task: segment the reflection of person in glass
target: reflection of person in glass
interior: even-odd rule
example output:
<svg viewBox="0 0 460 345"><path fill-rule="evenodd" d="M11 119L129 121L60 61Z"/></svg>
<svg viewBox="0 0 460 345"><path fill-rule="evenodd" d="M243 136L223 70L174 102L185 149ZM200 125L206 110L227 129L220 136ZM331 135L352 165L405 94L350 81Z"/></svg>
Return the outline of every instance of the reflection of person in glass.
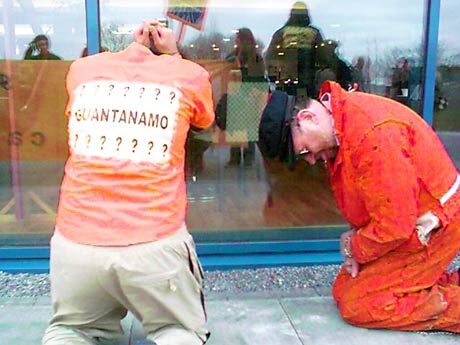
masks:
<svg viewBox="0 0 460 345"><path fill-rule="evenodd" d="M365 92L369 92L368 84L369 84L368 76L369 66L366 66L366 62L364 57L362 56L358 56L352 69L353 79L353 83L357 83L357 90ZM367 60L368 64L369 64L369 59Z"/></svg>
<svg viewBox="0 0 460 345"><path fill-rule="evenodd" d="M392 79L391 92L391 97L400 101L405 104L406 104L409 93L409 83L410 69L408 60L405 58L403 58L401 64L402 65L396 65L393 71Z"/></svg>
<svg viewBox="0 0 460 345"><path fill-rule="evenodd" d="M26 60L60 60L62 58L50 52L49 47L50 49L50 41L46 35L40 34L35 37L29 44L29 46L25 53L24 58Z"/></svg>
<svg viewBox="0 0 460 345"><path fill-rule="evenodd" d="M352 67L337 53L338 44L335 40L327 39L322 42L317 48L317 61L318 69L316 73L316 84L318 92L324 81L329 80L338 82L342 87L348 90L353 87L353 78Z"/></svg>
<svg viewBox="0 0 460 345"><path fill-rule="evenodd" d="M184 148L188 130L192 126L198 129L210 126L214 120L212 93L209 73L197 64L181 58L178 52L174 32L154 21L144 23L134 34L135 41L119 53L106 52L79 59L71 64L66 79L69 100L66 108L69 136L69 155L61 188L55 231L51 241L50 273L53 316L43 339L43 344L93 344L123 336L120 321L129 311L141 321L148 338L146 344L203 345L208 337L202 289L203 274L195 249L195 245L185 223L187 204L184 174ZM151 41L160 55L152 53Z"/></svg>
<svg viewBox="0 0 460 345"><path fill-rule="evenodd" d="M296 95L298 91L305 91L310 97L314 97L316 93L315 88L316 54L315 47L319 45L322 40L322 36L319 30L311 25L309 12L305 3L301 2L296 2L291 9L290 16L285 25L275 32L270 43L266 53L266 63L269 76L277 81L290 93Z"/></svg>
<svg viewBox="0 0 460 345"><path fill-rule="evenodd" d="M240 28L236 34L235 41L235 48L227 58L227 61L234 62L236 67L240 69L242 73L242 81L245 82L256 81L254 82L264 81L265 68L263 59L259 51L259 48L255 38L251 30L247 28Z"/></svg>
<svg viewBox="0 0 460 345"><path fill-rule="evenodd" d="M422 118L408 107L389 99L360 92L347 92L334 82L325 82L321 88L319 101L313 99L295 115L291 129L295 153L311 164L321 159L327 162L332 188L338 207L352 228L341 235L341 251L345 259L342 268L333 285L333 296L344 319L353 325L369 328L386 328L400 330L443 330L460 332L460 285L458 272L445 271L460 250L460 175L438 136Z"/></svg>
<svg viewBox="0 0 460 345"><path fill-rule="evenodd" d="M231 114L226 113L225 115L229 124L226 129L229 132L243 131L247 134L240 141L247 141L247 147L243 147L243 156L242 158L240 146L231 147L230 152L230 159L227 164L239 166L243 157L244 165L249 166L254 162L255 154L255 142L257 139L257 131L261 110L261 104L265 104L267 85L265 81L265 68L263 59L259 51L257 43L251 30L247 28L240 28L236 34L235 43L236 49L227 57L227 61L234 62L234 68L241 70L241 81L229 86L232 94L221 101L230 102L224 109Z"/></svg>

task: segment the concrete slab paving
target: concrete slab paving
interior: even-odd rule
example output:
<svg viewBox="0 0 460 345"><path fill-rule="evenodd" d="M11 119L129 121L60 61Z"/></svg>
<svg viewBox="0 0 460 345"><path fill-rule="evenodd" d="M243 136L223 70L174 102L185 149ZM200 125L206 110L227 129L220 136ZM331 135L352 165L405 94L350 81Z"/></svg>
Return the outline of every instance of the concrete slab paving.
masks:
<svg viewBox="0 0 460 345"><path fill-rule="evenodd" d="M233 297L230 299L225 298L222 300L211 299L206 302L206 306L208 318L208 328L211 332L211 337L206 345L302 345L302 344L290 322L277 299L270 299L264 298L250 299L246 298L240 299ZM139 321L130 314L123 320L122 325L126 333L131 333L133 341L145 338L145 334Z"/></svg>
<svg viewBox="0 0 460 345"><path fill-rule="evenodd" d="M366 345L370 344L377 345L386 345L390 344L405 345L458 345L460 342L460 335L444 332L404 332L388 330L373 330L355 327L345 323L338 312L335 304L331 296L326 297L294 298L282 298L280 302L302 341L303 344L314 345Z"/></svg>
<svg viewBox="0 0 460 345"><path fill-rule="evenodd" d="M15 301L19 304L6 304L0 305L0 344L9 345L37 345L41 343L41 339L47 326L52 313L50 304L46 305L40 305L28 304L23 301Z"/></svg>
<svg viewBox="0 0 460 345"><path fill-rule="evenodd" d="M422 332L401 332L385 330L371 330L354 327L342 321L331 296L298 296L300 297L266 296L261 298L242 296L223 297L218 299L212 298L207 301L208 325L212 335L207 345L346 345L386 345L390 344L405 345L460 345L460 335L443 332L434 333ZM51 314L51 306L49 297L42 297L38 299L0 299L0 345L39 345ZM139 322L130 315L122 321L126 333L132 333L131 340L137 340L146 336ZM128 336L123 339L109 345L128 345Z"/></svg>
<svg viewBox="0 0 460 345"><path fill-rule="evenodd" d="M212 300L207 303L209 326L212 335L208 343L210 345L221 345L225 344L232 345L302 345L302 344L290 322L277 299L234 299L230 300Z"/></svg>

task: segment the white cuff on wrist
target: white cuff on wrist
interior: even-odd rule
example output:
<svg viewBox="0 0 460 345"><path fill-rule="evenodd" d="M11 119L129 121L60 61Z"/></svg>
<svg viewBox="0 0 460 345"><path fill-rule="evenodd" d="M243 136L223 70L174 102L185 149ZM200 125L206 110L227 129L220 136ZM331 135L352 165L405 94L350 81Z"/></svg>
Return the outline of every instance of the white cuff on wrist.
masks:
<svg viewBox="0 0 460 345"><path fill-rule="evenodd" d="M350 249L350 244L351 236L350 236L346 238L344 242L343 252L346 257L348 258L352 258L353 256Z"/></svg>

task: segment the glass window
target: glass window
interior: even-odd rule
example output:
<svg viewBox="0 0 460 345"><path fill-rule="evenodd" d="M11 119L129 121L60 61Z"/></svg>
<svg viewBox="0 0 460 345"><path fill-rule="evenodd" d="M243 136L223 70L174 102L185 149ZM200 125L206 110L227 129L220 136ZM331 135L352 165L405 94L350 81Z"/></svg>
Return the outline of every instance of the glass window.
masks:
<svg viewBox="0 0 460 345"><path fill-rule="evenodd" d="M442 139L458 168L460 162L460 115L458 111L460 104L460 44L456 34L460 28L460 24L455 15L460 9L460 3L454 0L446 0L441 2L437 61L438 61L435 86L435 97L433 119L433 126Z"/></svg>
<svg viewBox="0 0 460 345"><path fill-rule="evenodd" d="M86 44L85 7L85 0L59 1L33 0L23 1L3 0L0 4L2 14L0 26L0 159L0 227L3 236L49 233L53 230L60 184L67 152L67 126L64 110L67 99L65 88L65 76L71 61L80 56Z"/></svg>
<svg viewBox="0 0 460 345"><path fill-rule="evenodd" d="M25 58L38 59L53 59L57 56L64 60L72 60L80 56L86 45L85 0L54 1L48 0L30 0L26 1L4 0L2 6L3 20L0 26L0 38L5 41L0 46L0 56L15 60L20 60Z"/></svg>
<svg viewBox="0 0 460 345"><path fill-rule="evenodd" d="M423 4L414 0L406 2L402 8L397 0L379 4L362 0L325 2L312 0L304 4L293 1L195 1L196 8L184 9L179 1L164 1L162 6L152 6L150 1L135 1L135 5L123 1L109 0L101 3L102 44L115 50L123 49L130 41L133 29L145 18L168 18L168 23L177 33L183 56L201 64L211 72L217 118L216 125L204 133L190 133L187 145L188 154L186 168L189 204L188 225L193 230L242 230L343 224L343 219L336 207L329 185L325 167L320 164L312 167L299 162L296 171L291 172L280 162L264 162L256 146L258 122L270 87L286 90L297 97L299 103L306 95L316 97L322 79L335 79L347 88L358 82L360 90L391 97L418 110L421 99L414 96L421 80L422 60ZM197 22L194 26L184 25L178 17ZM207 4L206 8L199 8L199 4Z"/></svg>
<svg viewBox="0 0 460 345"><path fill-rule="evenodd" d="M392 98L418 111L421 107L420 83L422 70L423 2L410 0L402 4L394 0L377 3L364 0L330 1L311 0L304 2L269 0L236 1L232 0L196 0L193 8L184 8L181 1L121 0L100 0L101 50L122 51L131 42L134 29L146 18L166 18L169 26L175 30L183 56L202 65L210 72L216 113L216 124L206 131L198 133L190 132L187 142L186 173L189 206L187 221L192 232L229 233L284 229L286 233L312 229L316 226L344 225L344 220L336 207L329 185L326 166L319 164L312 167L301 161L294 172L289 171L283 162L263 160L257 146L258 122L270 89L282 89L295 96L300 105L306 96L315 97L323 80L334 79L348 89L357 83L360 90ZM64 78L70 61L86 54L85 1L4 0L1 6L6 13L0 26L0 53L4 59L0 63L1 80L0 99L1 176L0 219L2 230L14 233L51 233L67 149ZM47 44L49 51L63 60L40 60L39 47ZM446 21L446 32L453 33L450 25L457 25ZM28 49L33 61L23 61ZM455 6L453 0L443 7Z"/></svg>

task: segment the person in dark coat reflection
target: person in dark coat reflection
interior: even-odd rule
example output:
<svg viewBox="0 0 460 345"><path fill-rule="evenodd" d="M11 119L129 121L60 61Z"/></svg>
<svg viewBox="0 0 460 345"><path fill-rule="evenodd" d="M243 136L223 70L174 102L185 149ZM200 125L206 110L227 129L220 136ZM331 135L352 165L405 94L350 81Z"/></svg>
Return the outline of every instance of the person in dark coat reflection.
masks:
<svg viewBox="0 0 460 345"><path fill-rule="evenodd" d="M305 92L308 96L313 97L316 95L315 84L316 60L316 47L322 42L323 38L320 30L311 25L311 21L308 8L306 4L302 2L295 2L291 10L290 16L286 24L274 33L266 53L266 63L270 77L275 80L289 93L295 95L299 92Z"/></svg>

